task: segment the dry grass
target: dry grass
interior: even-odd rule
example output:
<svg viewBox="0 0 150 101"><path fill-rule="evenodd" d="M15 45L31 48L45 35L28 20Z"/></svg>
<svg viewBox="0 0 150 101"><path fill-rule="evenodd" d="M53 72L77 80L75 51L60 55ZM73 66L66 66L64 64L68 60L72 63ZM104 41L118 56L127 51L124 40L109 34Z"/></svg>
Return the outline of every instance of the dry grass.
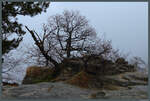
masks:
<svg viewBox="0 0 150 101"><path fill-rule="evenodd" d="M121 90L119 89L124 88L117 85L109 84L105 84L107 85L104 85L103 89L108 90Z"/></svg>
<svg viewBox="0 0 150 101"><path fill-rule="evenodd" d="M58 76L59 77L57 77L54 79L50 81L53 82L65 81L65 79L62 79L62 78Z"/></svg>
<svg viewBox="0 0 150 101"><path fill-rule="evenodd" d="M2 82L3 84L3 86L16 87L20 85L16 83L12 83Z"/></svg>
<svg viewBox="0 0 150 101"><path fill-rule="evenodd" d="M26 73L26 74L22 83L25 84L32 84L42 82L48 82L52 80L52 75L54 72L54 70L50 68L44 67L35 66L31 66L27 68Z"/></svg>
<svg viewBox="0 0 150 101"><path fill-rule="evenodd" d="M66 83L77 86L83 88L90 88L89 85L92 81L94 77L95 76L90 75L83 71L80 72L74 76L70 79L66 81Z"/></svg>
<svg viewBox="0 0 150 101"><path fill-rule="evenodd" d="M26 76L30 76L35 77L33 76L43 75L43 73L47 73L48 74L49 73L50 75L53 71L54 70L44 67L35 66L31 66L27 68L26 72Z"/></svg>
<svg viewBox="0 0 150 101"><path fill-rule="evenodd" d="M51 90L54 86L52 84L52 86L48 88L48 92L52 91Z"/></svg>
<svg viewBox="0 0 150 101"><path fill-rule="evenodd" d="M93 81L96 77L92 75L87 74L87 73L83 71L74 76L70 79L66 81L66 83L77 86L83 88L90 88L90 84L92 84L98 81ZM101 80L100 79L99 84L101 82L102 83L103 82L104 83L103 87L97 88L98 89L114 90L118 90L122 88L123 87L117 86L119 85L109 84L108 82Z"/></svg>
<svg viewBox="0 0 150 101"><path fill-rule="evenodd" d="M97 94L95 93L90 94L87 98L92 99L96 99L97 98Z"/></svg>

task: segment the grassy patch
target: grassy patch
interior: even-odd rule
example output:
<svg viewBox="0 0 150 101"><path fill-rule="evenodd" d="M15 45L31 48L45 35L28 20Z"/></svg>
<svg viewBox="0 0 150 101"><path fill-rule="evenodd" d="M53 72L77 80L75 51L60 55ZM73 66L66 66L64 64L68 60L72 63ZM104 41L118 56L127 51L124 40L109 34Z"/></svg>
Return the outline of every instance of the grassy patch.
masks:
<svg viewBox="0 0 150 101"><path fill-rule="evenodd" d="M49 68L40 67L36 66L30 66L32 67L28 67L26 73L26 75L23 81L23 84L32 84L42 82L48 82L52 80L52 78L53 70Z"/></svg>
<svg viewBox="0 0 150 101"><path fill-rule="evenodd" d="M74 76L70 79L66 81L66 83L77 86L83 88L90 88L89 84L91 84L94 78L94 76L92 75L90 75L83 71L80 72Z"/></svg>

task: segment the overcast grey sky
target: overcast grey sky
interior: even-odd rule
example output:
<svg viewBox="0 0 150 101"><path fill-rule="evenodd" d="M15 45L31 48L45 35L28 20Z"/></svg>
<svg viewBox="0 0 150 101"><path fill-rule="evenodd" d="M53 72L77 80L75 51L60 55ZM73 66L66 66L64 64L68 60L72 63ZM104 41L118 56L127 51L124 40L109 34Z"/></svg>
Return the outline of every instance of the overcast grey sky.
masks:
<svg viewBox="0 0 150 101"><path fill-rule="evenodd" d="M57 13L61 13L65 10L77 10L88 19L90 24L94 27L99 35L101 35L105 34L106 38L107 39L112 40L113 47L119 49L125 53L130 53L131 56L137 56L142 57L142 58L147 64L148 58L148 3L146 2L52 2L46 13L42 13L32 18L27 16L18 16L19 20L19 22L23 23L23 25L27 25L30 29L33 29L37 31L37 32L41 32L42 24L43 23L47 21L48 17ZM29 41L33 41L31 37L28 32L27 33L24 38L23 44L25 44L29 45Z"/></svg>

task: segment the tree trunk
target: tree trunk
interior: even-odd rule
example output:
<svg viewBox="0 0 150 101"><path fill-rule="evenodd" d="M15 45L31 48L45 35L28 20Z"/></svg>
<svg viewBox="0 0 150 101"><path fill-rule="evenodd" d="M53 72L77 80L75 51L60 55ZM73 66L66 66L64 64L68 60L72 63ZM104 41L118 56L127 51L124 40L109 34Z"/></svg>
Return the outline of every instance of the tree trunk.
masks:
<svg viewBox="0 0 150 101"><path fill-rule="evenodd" d="M67 40L67 48L66 46L67 50L67 58L70 58L71 53L70 55L71 51L71 41L72 33L69 33L69 38Z"/></svg>
<svg viewBox="0 0 150 101"><path fill-rule="evenodd" d="M60 65L53 59L52 58L52 57L48 55L48 54L44 49L43 44L44 43L40 42L39 41L32 30L29 30L27 26L25 26L26 28L30 33L35 42L35 43L38 47L40 50L40 51L43 55L47 61L49 61L54 64L54 70L52 76L54 78L58 76L60 74L61 70Z"/></svg>

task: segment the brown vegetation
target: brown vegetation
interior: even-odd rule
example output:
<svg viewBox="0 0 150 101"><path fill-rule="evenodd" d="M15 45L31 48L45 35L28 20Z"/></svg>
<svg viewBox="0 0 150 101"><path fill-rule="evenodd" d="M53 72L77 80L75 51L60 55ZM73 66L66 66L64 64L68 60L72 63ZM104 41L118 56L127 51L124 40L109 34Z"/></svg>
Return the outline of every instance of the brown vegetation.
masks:
<svg viewBox="0 0 150 101"><path fill-rule="evenodd" d="M51 76L54 70L49 68L43 67L33 66L29 66L31 67L28 67L26 71L26 75L23 81L23 84L38 83L39 82L50 81L51 80Z"/></svg>
<svg viewBox="0 0 150 101"><path fill-rule="evenodd" d="M44 75L44 72L48 72L47 73L51 74L52 70L52 69L45 67L31 66L27 68L26 72L26 76L36 77L36 76L40 75Z"/></svg>
<svg viewBox="0 0 150 101"><path fill-rule="evenodd" d="M2 82L3 86L19 86L19 84L15 83Z"/></svg>
<svg viewBox="0 0 150 101"><path fill-rule="evenodd" d="M93 82L94 78L94 76L92 75L90 75L83 71L80 72L74 76L70 79L65 82L67 83L78 86L84 88L90 88L90 85L89 84Z"/></svg>
<svg viewBox="0 0 150 101"><path fill-rule="evenodd" d="M106 81L105 79L104 81L105 77L96 77L95 75L91 75L83 71L74 76L70 79L66 81L65 82L69 84L77 86L83 88L98 89L114 90L118 90L123 87L121 87L121 86L113 84L114 83L110 84L112 83Z"/></svg>

